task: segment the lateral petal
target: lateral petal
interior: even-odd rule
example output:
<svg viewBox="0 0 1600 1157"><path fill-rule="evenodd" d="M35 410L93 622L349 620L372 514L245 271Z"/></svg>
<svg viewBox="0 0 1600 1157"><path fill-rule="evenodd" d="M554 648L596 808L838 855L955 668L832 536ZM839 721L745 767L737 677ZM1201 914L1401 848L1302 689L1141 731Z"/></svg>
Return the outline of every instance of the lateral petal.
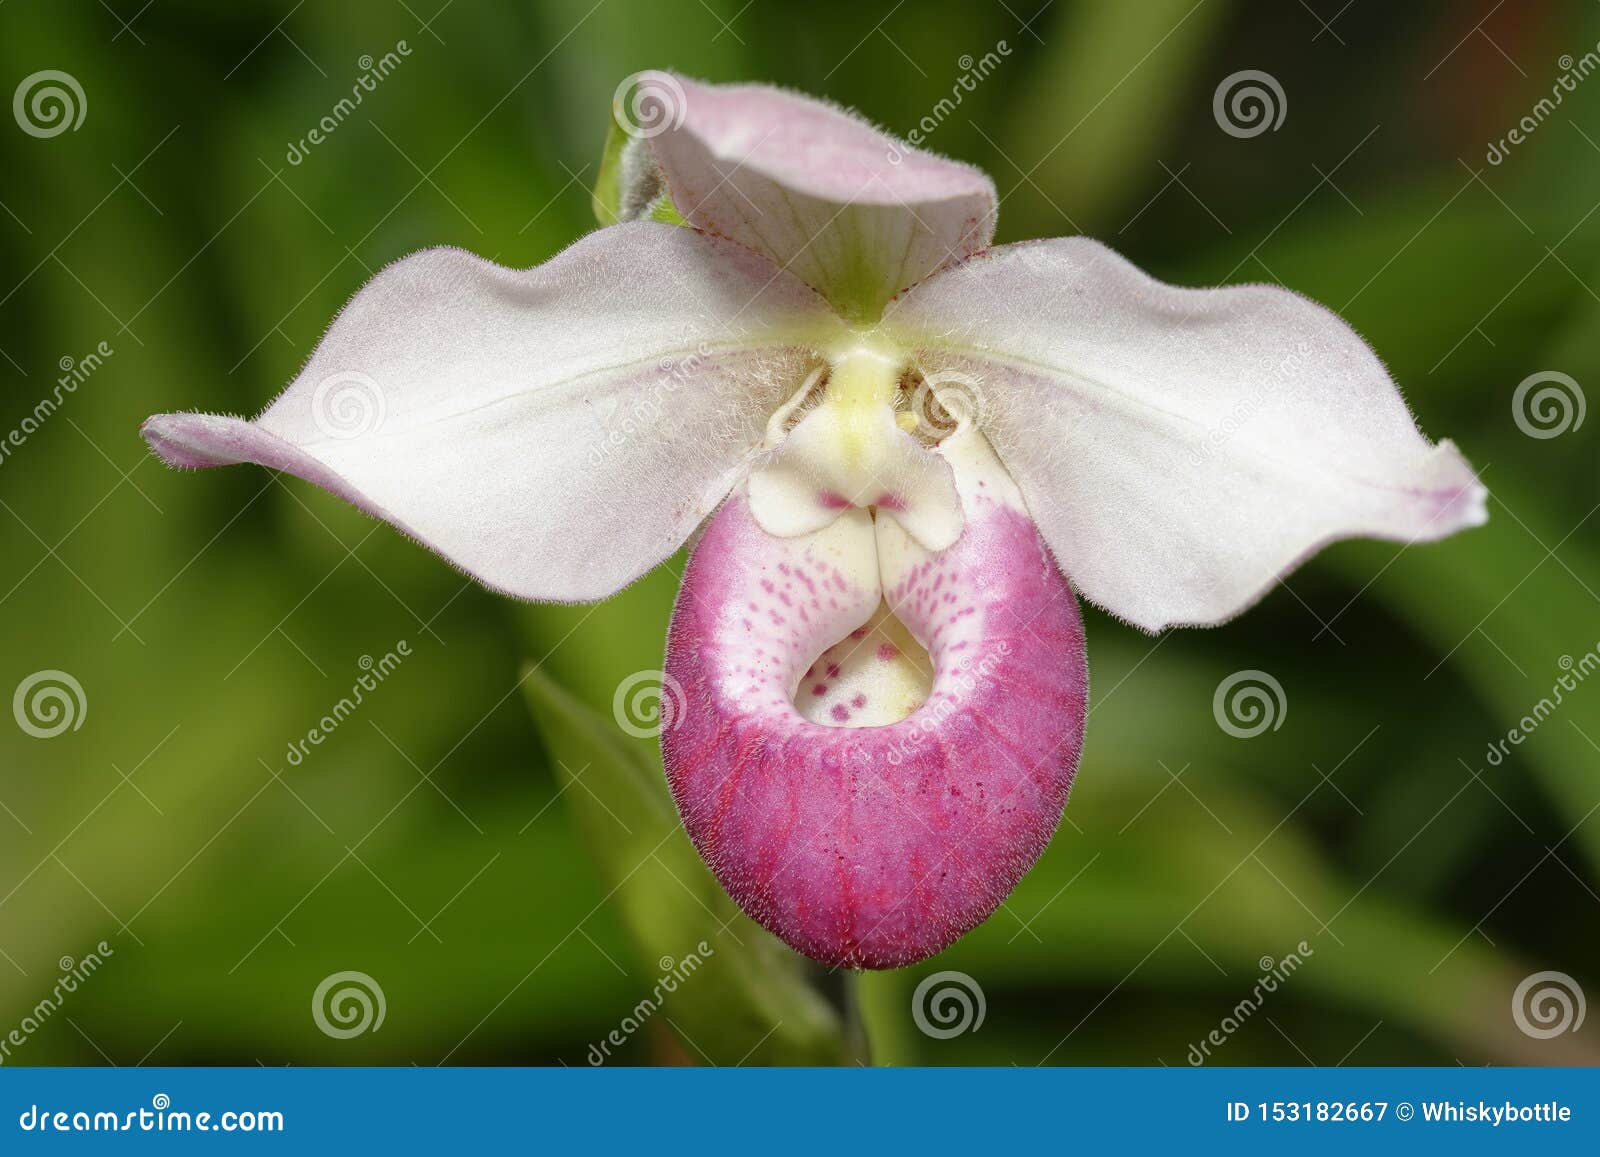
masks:
<svg viewBox="0 0 1600 1157"><path fill-rule="evenodd" d="M342 311L296 381L255 421L200 414L158 414L142 431L156 452L174 466L207 466L250 461L298 475L391 522L494 589L527 599L577 601L602 599L674 552L741 475L771 413L809 371L813 338L825 340L838 321L816 293L739 245L672 226L641 222L601 229L536 269L513 271L455 249L426 250L382 270Z"/></svg>
<svg viewBox="0 0 1600 1157"><path fill-rule="evenodd" d="M1240 613L1310 554L1338 538L1365 536L1409 542L1437 539L1485 520L1485 491L1458 450L1448 441L1432 445L1420 432L1393 382L1369 346L1337 315L1289 291L1265 284L1194 291L1164 285L1094 240L1071 238L1003 247L937 275L892 305L883 323L931 375L956 375L979 391L983 424L1060 564L1086 597L1148 631L1172 624L1215 624Z"/></svg>

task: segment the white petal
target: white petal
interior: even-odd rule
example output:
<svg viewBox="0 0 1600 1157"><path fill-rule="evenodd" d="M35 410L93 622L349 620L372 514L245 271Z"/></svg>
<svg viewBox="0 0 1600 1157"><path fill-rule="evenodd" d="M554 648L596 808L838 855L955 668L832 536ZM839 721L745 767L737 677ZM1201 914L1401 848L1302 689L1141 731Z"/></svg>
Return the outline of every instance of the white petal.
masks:
<svg viewBox="0 0 1600 1157"><path fill-rule="evenodd" d="M655 157L660 174L638 164L638 146L625 177L624 202L639 211L664 177L675 208L694 226L737 240L777 262L826 295L843 314L857 320L873 320L893 295L945 265L988 246L997 216L993 182L977 169L912 148L853 115L825 102L761 85L704 85L658 71L640 76L630 127Z"/></svg>
<svg viewBox="0 0 1600 1157"><path fill-rule="evenodd" d="M640 222L599 230L540 267L514 272L455 249L425 250L382 271L348 304L297 379L256 422L194 414L160 415L146 423L145 436L166 461L186 467L251 461L299 475L391 522L494 588L523 598L566 601L604 598L674 552L744 471L768 416L803 379L814 357L808 350L839 324L812 290L737 245L674 226Z"/></svg>
<svg viewBox="0 0 1600 1157"><path fill-rule="evenodd" d="M1148 631L1170 624L1213 624L1243 611L1305 557L1334 540L1363 535L1409 542L1436 539L1485 520L1483 489L1454 445L1425 440L1382 364L1355 332L1333 313L1291 292L1265 285L1193 291L1163 285L1097 242L1075 238L1001 248L935 276L892 306L884 324L899 341L916 348L924 370L976 383L986 430L1063 568L1086 597Z"/></svg>

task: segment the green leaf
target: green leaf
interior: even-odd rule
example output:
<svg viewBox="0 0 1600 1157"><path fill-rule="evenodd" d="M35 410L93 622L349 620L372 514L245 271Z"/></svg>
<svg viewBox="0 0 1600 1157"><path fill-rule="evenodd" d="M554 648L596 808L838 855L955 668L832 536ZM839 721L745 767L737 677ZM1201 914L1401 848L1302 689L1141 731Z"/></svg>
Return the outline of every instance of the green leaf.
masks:
<svg viewBox="0 0 1600 1157"><path fill-rule="evenodd" d="M598 174L592 194L592 203L595 216L603 226L615 224L622 220L621 211L624 188L623 183L624 158L629 146L635 142L613 112L602 154ZM670 193L663 189L650 206L649 218L665 224L684 225L688 224L671 199Z"/></svg>
<svg viewBox="0 0 1600 1157"><path fill-rule="evenodd" d="M678 225L687 225L688 223L667 195L663 194L653 205L651 211L651 219L662 223Z"/></svg>
<svg viewBox="0 0 1600 1157"><path fill-rule="evenodd" d="M1491 783L1505 783L1530 772L1564 819L1572 848L1600 865L1600 826L1587 822L1597 803L1593 770L1600 741L1600 685L1584 684L1586 654L1600 646L1595 628L1600 561L1589 544L1574 534L1585 516L1556 517L1552 500L1515 464L1497 465L1485 474L1492 493L1489 524L1448 543L1405 549L1394 564L1382 563L1381 576L1366 593L1414 623L1440 654L1437 670L1452 668L1478 693L1482 708L1475 734L1469 732L1453 754L1462 761L1463 775L1476 770ZM1353 574L1381 572L1371 561L1383 548L1341 552L1333 561Z"/></svg>
<svg viewBox="0 0 1600 1157"><path fill-rule="evenodd" d="M1020 88L1003 157L1018 157L1027 175L1007 199L1006 226L1015 236L1058 235L1070 224L1062 215L1067 212L1091 234L1129 203L1129 185L1143 177L1184 101L1194 99L1196 86L1189 83L1229 14L1230 4L1177 0L1150 0L1143 4L1092 4L1072 6L1048 40L1047 56Z"/></svg>
<svg viewBox="0 0 1600 1157"><path fill-rule="evenodd" d="M597 220L604 226L615 224L620 220L621 186L621 174L623 153L630 139L613 113L609 121L598 173L592 193L592 206Z"/></svg>
<svg viewBox="0 0 1600 1157"><path fill-rule="evenodd" d="M528 672L523 687L556 768L558 782L634 950L640 996L652 1000L661 981L695 959L698 967L661 999L663 1017L677 1034L690 1058L712 1064L838 1064L856 1060L844 1020L808 977L811 967L740 912L704 867L677 818L658 761L647 760L606 721L537 669Z"/></svg>
<svg viewBox="0 0 1600 1157"><path fill-rule="evenodd" d="M1238 787L1211 767L1187 766L1180 789L1165 793L1140 763L1104 759L1074 794L1068 813L1077 829L1066 827L996 916L918 972L961 969L979 981L998 1026L1038 989L1078 982L1089 991L1182 992L1225 1017L1272 965L1293 951L1305 962L1271 999L1270 1016L1308 1002L1325 1016L1342 1009L1357 1023L1369 1017L1433 1041L1458 1057L1500 1062L1593 1064L1596 1049L1577 1035L1538 1041L1519 1031L1508 1009L1512 992L1537 963L1477 939L1471 926L1389 900L1375 874L1351 879L1327 858L1292 812ZM1105 1046L1092 1036L1099 1005L1092 1000L1056 1030L1052 1063L1105 1063ZM1198 1030L1152 1029L1137 1040L1174 1064L1210 1024ZM937 1063L943 1042L922 1040L920 1063Z"/></svg>

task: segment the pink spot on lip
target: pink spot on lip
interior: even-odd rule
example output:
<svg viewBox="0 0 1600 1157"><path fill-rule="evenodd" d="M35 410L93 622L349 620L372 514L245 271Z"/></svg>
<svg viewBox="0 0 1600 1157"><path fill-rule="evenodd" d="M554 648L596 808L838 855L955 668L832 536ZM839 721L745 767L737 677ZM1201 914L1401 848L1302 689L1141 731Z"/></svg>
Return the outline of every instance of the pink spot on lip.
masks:
<svg viewBox="0 0 1600 1157"><path fill-rule="evenodd" d="M887 643L883 643L877 648L876 655L879 660L884 661L891 661L899 657L900 652L893 644Z"/></svg>
<svg viewBox="0 0 1600 1157"><path fill-rule="evenodd" d="M817 697L825 696L829 689L827 683L816 683L812 689L812 694Z"/></svg>
<svg viewBox="0 0 1600 1157"><path fill-rule="evenodd" d="M875 505L890 511L902 511L907 507L903 498L896 494L886 492L877 498Z"/></svg>
<svg viewBox="0 0 1600 1157"><path fill-rule="evenodd" d="M842 722L848 721L850 714L849 710L842 704L836 704L830 711L831 716L836 720Z"/></svg>
<svg viewBox="0 0 1600 1157"><path fill-rule="evenodd" d="M833 491L824 489L818 492L817 500L824 508L838 510L848 509L852 504L843 496Z"/></svg>

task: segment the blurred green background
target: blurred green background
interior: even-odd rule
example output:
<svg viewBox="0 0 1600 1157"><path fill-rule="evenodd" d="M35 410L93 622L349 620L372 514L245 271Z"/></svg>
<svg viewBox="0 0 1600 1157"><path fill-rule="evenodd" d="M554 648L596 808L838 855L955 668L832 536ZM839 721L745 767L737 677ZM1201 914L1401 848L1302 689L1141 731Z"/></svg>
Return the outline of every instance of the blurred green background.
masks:
<svg viewBox="0 0 1600 1157"><path fill-rule="evenodd" d="M1600 639L1597 417L1548 438L1525 434L1512 398L1529 374L1557 370L1586 390L1600 379L1600 78L1578 82L1497 165L1486 155L1600 40L1595 3L931 0L916 3L570 0L501 4L11 0L0 9L0 79L8 93L40 69L71 73L88 101L82 126L49 138L0 123L0 433L20 429L64 376L83 378L0 462L0 693L50 668L71 673L87 701L76 730L39 740L0 715L0 1041L103 939L112 954L3 1056L6 1063L582 1063L704 939L708 964L607 1052L613 1063L856 1061L895 1063L1184 1063L1278 961L1308 945L1298 970L1210 1050L1212 1063L1559 1063L1600 1057L1600 1017L1544 1040L1519 1029L1512 996L1524 977L1551 969L1600 994L1600 680L1578 688L1498 765L1486 754ZM1093 679L1088 744L1062 831L1001 912L936 960L859 983L817 975L737 918L675 830L651 750L612 723L613 692L629 673L657 668L680 559L602 607L524 607L481 591L427 552L307 485L246 468L183 476L150 459L136 429L148 413L181 408L254 414L292 377L339 306L376 268L424 245L457 244L514 267L539 263L594 226L588 200L616 84L644 67L781 83L853 106L906 134L1001 41L1005 57L928 136L928 147L986 167L1002 192L1000 240L1089 232L1181 284L1275 280L1339 309L1385 358L1428 434L1457 440L1493 491L1490 525L1437 546L1347 543L1326 551L1234 625L1149 639L1086 607ZM985 996L982 1026L944 1039L918 1031L912 990L939 970L963 971ZM1219 83L1247 68L1271 74L1285 93L1282 126L1247 138L1222 131L1212 106ZM1268 671L1285 690L1277 729L1236 739L1212 715L1218 683L1244 669ZM343 1040L319 1029L311 1000L326 976L366 973L385 994L382 1027ZM329 741L291 765L288 748L403 639L412 652ZM293 165L288 151L400 41L409 53L326 140Z"/></svg>

